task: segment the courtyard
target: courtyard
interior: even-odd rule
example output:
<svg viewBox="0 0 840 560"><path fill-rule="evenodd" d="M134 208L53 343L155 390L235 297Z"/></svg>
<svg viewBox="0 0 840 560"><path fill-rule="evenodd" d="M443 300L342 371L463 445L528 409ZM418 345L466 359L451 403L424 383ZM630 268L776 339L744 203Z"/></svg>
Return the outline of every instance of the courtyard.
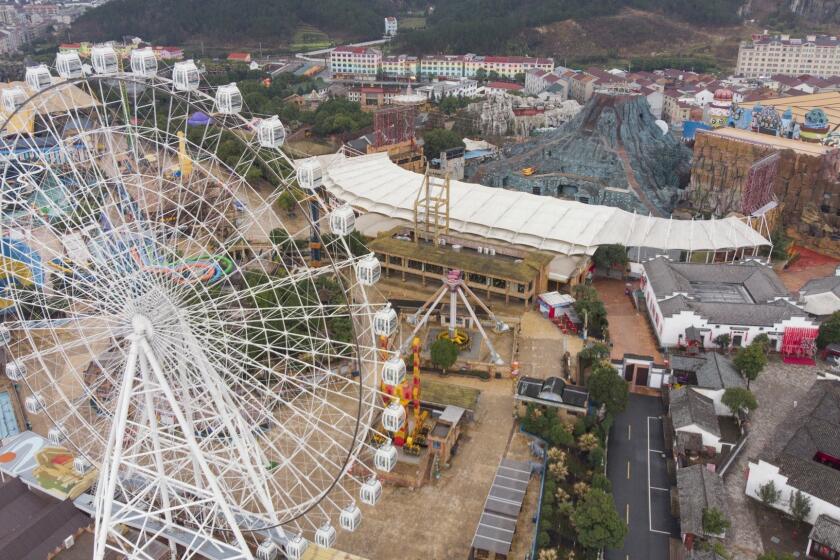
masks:
<svg viewBox="0 0 840 560"><path fill-rule="evenodd" d="M750 384L758 402L758 408L753 412L749 422L750 433L745 447L724 479L732 525L731 530L727 532L726 547L737 559L752 560L767 550L781 550L776 545L790 540L791 533L782 521L778 521L781 515L768 509L745 495L745 472L749 461L754 460L774 435L779 424L789 417L798 401L802 400L815 381L818 368L785 364L774 357L755 381ZM804 548L796 548L800 552L804 554Z"/></svg>

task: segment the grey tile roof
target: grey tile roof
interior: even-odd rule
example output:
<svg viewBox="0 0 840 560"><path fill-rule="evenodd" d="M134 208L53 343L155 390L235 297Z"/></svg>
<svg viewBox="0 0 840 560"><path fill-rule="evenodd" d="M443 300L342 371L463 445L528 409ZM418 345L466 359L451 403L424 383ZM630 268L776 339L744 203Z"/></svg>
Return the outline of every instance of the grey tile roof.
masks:
<svg viewBox="0 0 840 560"><path fill-rule="evenodd" d="M715 352L710 352L697 356L681 356L677 355L669 357L672 369L677 370L694 372L697 380L697 387L707 389L717 390L733 387L746 387L745 382L729 358Z"/></svg>
<svg viewBox="0 0 840 560"><path fill-rule="evenodd" d="M827 277L814 279L810 280L802 287L801 291L804 291L806 295L812 295L831 292L840 297L840 276L833 275Z"/></svg>
<svg viewBox="0 0 840 560"><path fill-rule="evenodd" d="M667 300L659 302L660 309L664 318L676 315L683 311L691 311L704 318L711 324L721 324L737 326L764 326L769 327L796 316L805 318L806 314L802 309L782 299L771 303L754 304L746 303L706 303L688 299L681 294Z"/></svg>
<svg viewBox="0 0 840 560"><path fill-rule="evenodd" d="M748 261L738 264L714 264L676 263L660 257L647 262L644 266L647 276L657 297L663 298L678 292L693 294L691 283L717 283L743 285L756 303L768 302L780 297L790 297L789 293L772 269L755 261Z"/></svg>
<svg viewBox="0 0 840 560"><path fill-rule="evenodd" d="M788 484L816 497L840 507L840 471L813 460L818 451L840 458L840 440L837 436L840 431L840 381L824 379L816 381L805 397L801 400L787 421L780 423L774 435L760 455L761 459L778 466L782 475L788 477Z"/></svg>
<svg viewBox="0 0 840 560"><path fill-rule="evenodd" d="M702 520L704 510L713 508L719 510L728 518L728 512L724 498L725 492L721 478L701 464L688 467L677 469L677 485L679 501L681 533L704 536Z"/></svg>
<svg viewBox="0 0 840 560"><path fill-rule="evenodd" d="M825 514L821 514L817 518L809 535L810 539L816 542L830 547L835 550L840 550L840 520L835 519Z"/></svg>
<svg viewBox="0 0 840 560"><path fill-rule="evenodd" d="M720 436L719 426L715 412L714 403L711 399L688 387L684 387L670 392L670 414L673 425L675 431L693 424L714 435Z"/></svg>

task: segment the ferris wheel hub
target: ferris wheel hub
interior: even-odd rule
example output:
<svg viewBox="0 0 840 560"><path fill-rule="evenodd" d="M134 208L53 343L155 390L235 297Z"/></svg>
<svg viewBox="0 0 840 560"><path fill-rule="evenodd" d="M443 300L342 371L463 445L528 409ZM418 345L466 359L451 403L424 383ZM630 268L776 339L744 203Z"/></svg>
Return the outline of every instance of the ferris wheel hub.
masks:
<svg viewBox="0 0 840 560"><path fill-rule="evenodd" d="M154 333L154 329L150 320L145 315L137 314L132 317L132 321L131 319L134 334L140 337L144 337L150 339Z"/></svg>

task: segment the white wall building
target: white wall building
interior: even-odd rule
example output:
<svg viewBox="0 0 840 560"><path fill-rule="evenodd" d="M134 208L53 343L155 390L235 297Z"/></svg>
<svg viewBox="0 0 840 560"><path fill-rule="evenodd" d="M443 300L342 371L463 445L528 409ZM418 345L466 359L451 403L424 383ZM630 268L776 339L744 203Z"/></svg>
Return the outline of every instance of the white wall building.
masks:
<svg viewBox="0 0 840 560"><path fill-rule="evenodd" d="M683 387L670 392L669 415L671 419L676 439L682 435L693 434L700 437L704 448L709 450L713 449L716 454L722 452L723 444L714 404L711 399L691 387Z"/></svg>
<svg viewBox="0 0 840 560"><path fill-rule="evenodd" d="M385 36L390 37L394 37L397 33L398 27L398 23L396 17L390 16L384 18L384 32Z"/></svg>
<svg viewBox="0 0 840 560"><path fill-rule="evenodd" d="M749 462L745 494L759 501L759 488L772 481L781 495L774 507L779 510L790 513L789 501L791 494L800 491L810 499L811 509L806 521L812 525L822 513L840 520L840 440L837 436L840 431L840 424L836 412L840 407L840 382L833 380L822 380L818 379L802 401L798 402L791 416L780 423L776 433L762 453L753 461Z"/></svg>
<svg viewBox="0 0 840 560"><path fill-rule="evenodd" d="M714 340L721 334L729 334L733 348L746 346L759 334L767 334L776 351L794 354L797 349L783 347L788 334L788 344L796 333L812 340L816 335L817 325L803 310L792 302L790 295L771 268L754 261L737 264L707 264L675 263L660 257L644 264L642 282L648 311L660 346L668 348L684 345L686 328L694 327L700 330L704 348L716 348Z"/></svg>
<svg viewBox="0 0 840 560"><path fill-rule="evenodd" d="M742 43L739 50L736 73L748 78L769 77L775 74L796 75L807 74L823 77L840 75L840 41L836 36L809 35L804 38L792 38L788 35L771 36L766 34L754 35L752 41Z"/></svg>

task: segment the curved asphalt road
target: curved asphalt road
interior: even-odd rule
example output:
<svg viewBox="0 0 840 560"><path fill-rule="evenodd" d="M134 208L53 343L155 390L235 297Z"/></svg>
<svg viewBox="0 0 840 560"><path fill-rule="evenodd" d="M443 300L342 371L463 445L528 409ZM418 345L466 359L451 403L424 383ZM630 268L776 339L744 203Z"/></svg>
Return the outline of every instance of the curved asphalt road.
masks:
<svg viewBox="0 0 840 560"><path fill-rule="evenodd" d="M670 487L663 453L662 402L658 397L649 397L631 394L626 411L617 416L610 433L607 474L612 483L614 500L619 514L627 522L629 530L622 549L606 551L606 560L668 560L670 535L679 539L678 523L670 514Z"/></svg>

